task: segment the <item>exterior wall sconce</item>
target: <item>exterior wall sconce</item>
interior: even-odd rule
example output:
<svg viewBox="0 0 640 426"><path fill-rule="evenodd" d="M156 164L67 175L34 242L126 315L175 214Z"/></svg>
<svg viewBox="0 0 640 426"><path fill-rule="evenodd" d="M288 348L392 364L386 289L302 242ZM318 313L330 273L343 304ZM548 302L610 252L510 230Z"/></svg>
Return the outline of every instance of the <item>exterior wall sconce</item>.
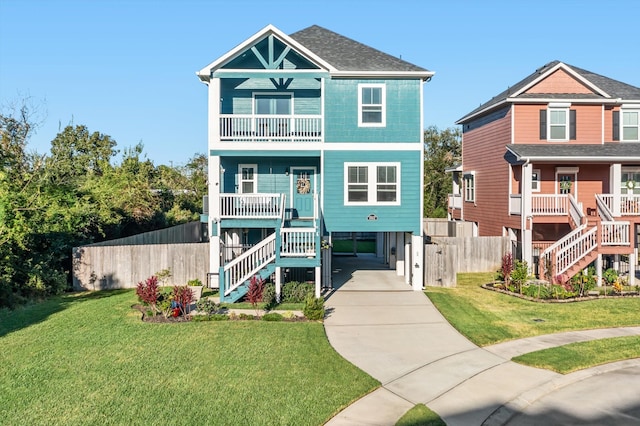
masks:
<svg viewBox="0 0 640 426"><path fill-rule="evenodd" d="M287 167L285 170L285 176L289 176L290 172L289 168Z"/></svg>

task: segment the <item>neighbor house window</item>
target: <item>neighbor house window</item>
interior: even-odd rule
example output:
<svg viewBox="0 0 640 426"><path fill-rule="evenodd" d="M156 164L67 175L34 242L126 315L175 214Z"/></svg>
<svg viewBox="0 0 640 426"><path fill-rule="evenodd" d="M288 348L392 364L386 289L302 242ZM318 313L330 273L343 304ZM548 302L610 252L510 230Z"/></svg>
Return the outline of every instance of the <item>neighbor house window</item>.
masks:
<svg viewBox="0 0 640 426"><path fill-rule="evenodd" d="M345 163L345 197L344 201L345 205L363 205L367 204L376 205L400 205L400 200L399 175L400 167L400 163Z"/></svg>
<svg viewBox="0 0 640 426"><path fill-rule="evenodd" d="M640 111L622 111L622 141L639 141Z"/></svg>
<svg viewBox="0 0 640 426"><path fill-rule="evenodd" d="M540 192L540 170L538 169L533 169L532 174L532 187L531 185L532 192Z"/></svg>
<svg viewBox="0 0 640 426"><path fill-rule="evenodd" d="M386 92L384 84L358 84L358 111L359 109L358 124L361 127L382 127L386 125L386 109L385 111Z"/></svg>
<svg viewBox="0 0 640 426"><path fill-rule="evenodd" d="M548 109L540 110L540 139L551 141L567 141L576 139L576 110L569 110L569 104L550 104Z"/></svg>
<svg viewBox="0 0 640 426"><path fill-rule="evenodd" d="M470 202L475 202L475 174L464 174L464 189L465 201Z"/></svg>

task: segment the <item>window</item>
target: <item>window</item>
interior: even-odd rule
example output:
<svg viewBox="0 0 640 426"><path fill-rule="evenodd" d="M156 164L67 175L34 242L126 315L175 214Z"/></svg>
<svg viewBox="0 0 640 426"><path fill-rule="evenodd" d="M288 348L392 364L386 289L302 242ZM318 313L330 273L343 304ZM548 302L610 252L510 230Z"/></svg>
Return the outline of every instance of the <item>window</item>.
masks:
<svg viewBox="0 0 640 426"><path fill-rule="evenodd" d="M400 205L400 191L398 179L400 167L400 163L345 163L345 197L344 201L345 205Z"/></svg>
<svg viewBox="0 0 640 426"><path fill-rule="evenodd" d="M568 123L567 117L568 113L568 109L553 109L549 108L549 140L566 140L568 139L567 135Z"/></svg>
<svg viewBox="0 0 640 426"><path fill-rule="evenodd" d="M256 193L257 187L257 165L240 164L238 167L238 192L243 194Z"/></svg>
<svg viewBox="0 0 640 426"><path fill-rule="evenodd" d="M639 141L639 130L640 124L639 119L640 111L626 111L622 110L622 141Z"/></svg>
<svg viewBox="0 0 640 426"><path fill-rule="evenodd" d="M474 173L464 174L464 189L465 201L470 202L475 202L475 177Z"/></svg>
<svg viewBox="0 0 640 426"><path fill-rule="evenodd" d="M540 192L540 170L538 169L533 169L532 174L532 187L531 185L532 192Z"/></svg>
<svg viewBox="0 0 640 426"><path fill-rule="evenodd" d="M576 139L576 110L569 110L570 104L549 104L549 108L540 110L540 139L552 141L567 141Z"/></svg>
<svg viewBox="0 0 640 426"><path fill-rule="evenodd" d="M260 115L291 115L291 103L292 99L290 94L255 94L254 97L255 102L254 105L255 114Z"/></svg>
<svg viewBox="0 0 640 426"><path fill-rule="evenodd" d="M384 127L386 124L386 117L385 104L386 92L384 84L360 84L358 87L358 107L359 111L358 122L358 127Z"/></svg>

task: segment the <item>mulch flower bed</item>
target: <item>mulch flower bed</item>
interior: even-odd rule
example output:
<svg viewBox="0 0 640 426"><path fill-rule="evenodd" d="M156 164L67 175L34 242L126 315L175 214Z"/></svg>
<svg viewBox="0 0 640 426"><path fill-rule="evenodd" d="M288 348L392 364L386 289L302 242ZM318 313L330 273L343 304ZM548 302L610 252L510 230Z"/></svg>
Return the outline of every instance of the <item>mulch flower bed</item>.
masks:
<svg viewBox="0 0 640 426"><path fill-rule="evenodd" d="M494 282L490 283L484 284L481 287L485 289L509 295L515 297L530 301L542 303L568 303L585 301L602 299L638 297L640 296L637 292L625 292L622 294L606 295L592 295L580 297L554 298L539 299L511 291L505 288L503 282ZM606 287L611 288L611 285Z"/></svg>

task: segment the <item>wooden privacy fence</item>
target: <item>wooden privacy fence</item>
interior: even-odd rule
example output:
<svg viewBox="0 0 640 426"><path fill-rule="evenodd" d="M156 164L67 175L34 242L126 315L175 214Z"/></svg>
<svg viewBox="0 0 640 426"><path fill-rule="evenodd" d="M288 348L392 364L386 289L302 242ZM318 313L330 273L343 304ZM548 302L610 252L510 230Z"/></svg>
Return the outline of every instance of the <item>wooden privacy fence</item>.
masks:
<svg viewBox="0 0 640 426"><path fill-rule="evenodd" d="M508 237L439 237L431 239L434 244L425 244L424 257L424 284L430 286L453 287L456 283L456 274L460 272L491 272L500 269L503 255L509 252L512 246Z"/></svg>
<svg viewBox="0 0 640 426"><path fill-rule="evenodd" d="M127 237L105 241L88 245L92 247L99 246L141 245L150 244L194 243L207 241L207 225L200 222L191 222L163 229L143 233Z"/></svg>
<svg viewBox="0 0 640 426"><path fill-rule="evenodd" d="M207 273L209 269L209 243L180 243L178 244L162 244L99 246L94 245L74 248L72 256L73 268L73 290L98 290L135 287L137 283L151 276L164 269L170 268L172 276L167 280L166 285L185 285L189 280L198 279L206 286L207 280Z"/></svg>

